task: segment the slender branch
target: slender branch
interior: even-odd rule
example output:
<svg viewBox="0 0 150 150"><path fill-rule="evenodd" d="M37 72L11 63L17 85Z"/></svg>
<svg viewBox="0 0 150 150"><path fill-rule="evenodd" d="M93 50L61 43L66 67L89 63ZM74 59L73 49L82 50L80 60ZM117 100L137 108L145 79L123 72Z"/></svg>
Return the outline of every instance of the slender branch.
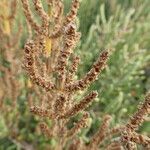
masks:
<svg viewBox="0 0 150 150"><path fill-rule="evenodd" d="M105 67L108 59L109 57L109 51L107 50L105 51L103 51L101 55L99 57L95 64L94 64L89 72L81 79L73 83L67 85L66 88L68 91L72 91L83 90L89 86L90 84L96 80L98 76Z"/></svg>
<svg viewBox="0 0 150 150"><path fill-rule="evenodd" d="M35 46L33 41L30 41L26 43L25 48L25 55L24 60L25 58L24 66L30 77L33 82L34 82L38 85L42 87L47 91L54 89L55 89L55 85L52 83L50 82L52 81L47 81L45 78L38 74L37 70L35 66L34 50L37 47Z"/></svg>
<svg viewBox="0 0 150 150"><path fill-rule="evenodd" d="M41 33L41 27L35 22L33 17L32 14L32 13L29 7L29 3L28 0L21 0L22 2L23 10L26 17L26 18L31 26L36 32Z"/></svg>

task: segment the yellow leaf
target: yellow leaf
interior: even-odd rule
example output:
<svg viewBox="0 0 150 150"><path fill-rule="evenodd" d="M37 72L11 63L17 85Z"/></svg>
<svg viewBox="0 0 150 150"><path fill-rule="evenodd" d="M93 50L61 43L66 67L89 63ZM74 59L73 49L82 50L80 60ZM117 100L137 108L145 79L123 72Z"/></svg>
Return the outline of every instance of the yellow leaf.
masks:
<svg viewBox="0 0 150 150"><path fill-rule="evenodd" d="M8 18L9 14L9 9L7 1L2 1L0 4L2 8L0 12L0 16L1 14L3 16L2 23L3 27L3 31L4 33L9 35L11 31L10 24L10 22Z"/></svg>
<svg viewBox="0 0 150 150"><path fill-rule="evenodd" d="M9 20L4 20L3 25L4 23L3 29L4 33L9 35L11 31L10 28L10 24Z"/></svg>
<svg viewBox="0 0 150 150"><path fill-rule="evenodd" d="M48 6L48 10L47 13L49 17L50 17L52 13L52 9L51 6Z"/></svg>
<svg viewBox="0 0 150 150"><path fill-rule="evenodd" d="M50 38L46 37L45 40L45 47L44 52L47 58L48 57L52 54L51 53L52 43Z"/></svg>
<svg viewBox="0 0 150 150"><path fill-rule="evenodd" d="M32 87L32 83L30 79L28 79L27 82L27 87L30 88Z"/></svg>

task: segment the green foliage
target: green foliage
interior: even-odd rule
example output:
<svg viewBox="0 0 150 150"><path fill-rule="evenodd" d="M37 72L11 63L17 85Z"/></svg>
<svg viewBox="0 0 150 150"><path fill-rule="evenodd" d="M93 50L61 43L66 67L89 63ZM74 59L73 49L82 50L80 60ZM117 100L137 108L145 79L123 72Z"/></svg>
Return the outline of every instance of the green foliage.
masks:
<svg viewBox="0 0 150 150"><path fill-rule="evenodd" d="M138 104L142 98L143 94L148 90L146 86L149 79L149 75L146 75L145 70L149 70L148 63L150 60L150 52L149 47L150 39L148 34L150 33L150 20L149 7L150 1L144 1L139 4L136 0L129 5L125 4L120 5L120 2L113 5L107 1L99 5L99 11L95 17L95 22L91 26L87 34L86 38L81 41L79 53L82 59L82 63L80 66L79 77L83 74L88 71L92 63L97 58L100 51L107 48L112 49L114 51L110 59L107 69L101 74L99 79L95 82L91 88L99 91L99 102L95 102L92 107L95 112L99 113L99 117L102 114L108 113L114 116L114 122L121 123L125 122L134 111ZM150 127L146 129L150 131ZM107 9L108 5L110 10ZM141 129L144 130L144 128Z"/></svg>

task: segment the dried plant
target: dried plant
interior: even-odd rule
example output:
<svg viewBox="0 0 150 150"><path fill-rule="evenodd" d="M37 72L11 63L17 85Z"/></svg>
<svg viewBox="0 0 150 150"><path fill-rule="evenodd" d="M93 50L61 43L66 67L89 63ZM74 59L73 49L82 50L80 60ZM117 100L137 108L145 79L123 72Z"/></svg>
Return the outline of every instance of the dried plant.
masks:
<svg viewBox="0 0 150 150"><path fill-rule="evenodd" d="M145 98L144 102L140 105L138 110L130 119L126 125L123 125L109 129L109 125L110 123L111 117L107 115L103 118L102 124L100 128L91 139L88 145L81 142L80 143L79 142L77 147L74 144L74 148L78 150L78 146L83 148L79 148L85 150L87 150L85 149L94 150L100 149L115 150L136 150L138 146L139 145L143 146L143 149L147 149L148 150L150 147L150 139L148 136L137 133L137 131L136 131L140 125L144 122L145 118L150 114L150 93L148 93L145 97ZM72 144L70 149L71 149L73 145ZM77 139L76 143L78 141Z"/></svg>
<svg viewBox="0 0 150 150"><path fill-rule="evenodd" d="M4 130L4 135L0 135L2 139L6 136L15 140L19 133L20 132L18 126L20 120L19 119L21 115L19 111L18 110L18 98L20 94L22 89L22 85L20 84L19 77L21 73L21 69L20 60L17 58L20 58L21 54L21 50L19 44L20 44L20 40L22 33L22 27L20 23L18 23L16 18L17 16L17 4L18 6L17 0L13 0L9 1L5 0L1 0L3 1L0 1L0 49L0 83L1 83L0 90L0 113L1 113L0 117L2 117L2 126L3 124L6 129L6 133ZM18 30L16 32L16 26Z"/></svg>
<svg viewBox="0 0 150 150"><path fill-rule="evenodd" d="M47 0L47 12L44 8L40 0L33 0L33 4L36 12L39 15L41 23L37 23L34 17L28 0L22 0L23 9L29 26L33 32L33 36L31 40L31 36L25 45L24 50L24 66L30 78L35 85L31 85L31 90L29 96L30 111L34 114L39 116L41 119L40 127L43 134L49 138L56 138L57 144L54 149L78 149L85 150L83 149L95 150L101 148L110 150L114 149L118 150L125 149L136 149L137 144L141 144L145 148L149 148L149 137L136 133L135 129L144 121L144 117L149 114L150 94L146 95L145 101L136 114L129 121L128 125L123 125L110 129L109 128L111 117L108 115L104 116L100 129L96 132L88 143L85 142L78 138L77 133L83 128L88 126L89 114L86 109L98 95L96 91L93 91L80 100L75 100L76 96L87 89L98 77L98 76L105 67L112 50L104 50L100 55L88 73L80 79L76 79L77 70L79 63L79 57L75 55L74 50L80 38L80 33L77 32L76 18L79 5L79 0L73 0L69 13L65 16L63 12L64 8L62 0ZM67 127L69 122L74 116L82 114L81 119L70 129ZM32 97L32 90L36 92L37 98ZM49 125L49 120L53 121L51 125ZM37 104L36 100L41 101Z"/></svg>
<svg viewBox="0 0 150 150"><path fill-rule="evenodd" d="M42 99L42 103L40 107L33 104L30 109L32 113L36 114L43 118L48 118L54 120L54 127L50 128L58 128L52 130L57 133L50 133L48 126L44 123L40 124L43 133L44 133L48 136L55 134L58 136L59 145L63 146L67 139L69 139L77 134L80 129L86 126L88 118L88 113L84 111L91 103L97 96L97 92L93 91L77 103L73 98L79 91L84 90L93 82L96 80L100 72L105 68L110 53L109 49L102 52L98 59L94 64L91 69L85 76L78 80L75 80L74 78L76 74L79 63L79 57L74 55L73 50L80 37L80 33L77 32L76 22L76 17L79 6L79 0L73 0L70 11L64 18L63 13L63 1L47 1L48 7L47 13L43 8L41 2L38 0L33 1L34 6L37 13L41 19L41 25L37 24L34 20L31 13L29 6L29 2L26 0L22 0L22 3L27 20L31 27L35 32L34 38L26 43L24 48L25 56L24 66L30 77L32 81L46 90L46 94L49 95L48 98ZM68 130L66 125L70 118L76 115L81 112L83 113L83 117L72 129ZM51 7L51 11L49 10Z"/></svg>
<svg viewBox="0 0 150 150"><path fill-rule="evenodd" d="M13 111L16 106L17 100L20 90L19 91L20 86L18 80L17 82L17 77L19 74L20 67L19 64L19 60L17 59L19 52L18 54L19 48L19 40L22 32L20 31L22 30L21 25L18 24L18 31L14 32L13 28L16 24L16 18L15 20L17 8L17 0L13 0L9 1L2 0L0 3L0 42L1 40L0 51L1 55L0 62L0 71L1 75L0 82L1 80L0 95L0 104L1 110L4 115L5 112L7 116L7 113ZM8 119L6 124L9 126L12 126L13 122L7 122L11 120Z"/></svg>
<svg viewBox="0 0 150 150"><path fill-rule="evenodd" d="M0 47L1 57L1 63L0 70L2 74L2 79L1 77L2 83L1 81L2 85L3 88L1 90L3 94L2 95L3 98L1 100L7 97L7 96L14 101L15 104L17 98L19 85L16 80L17 74L19 71L19 60L15 58L17 58L19 47L18 47L21 34L21 25L17 25L19 26L17 33L15 33L13 32L13 28L16 22L15 17L16 17L17 1L18 0L13 0L9 2L4 0L2 0L0 3L1 8L0 11L0 23L1 21L0 28L0 39L1 43ZM1 103L3 103L2 100Z"/></svg>
<svg viewBox="0 0 150 150"><path fill-rule="evenodd" d="M24 18L20 18L18 9L19 1L15 0L1 0L0 3L0 67L0 117L1 121L0 126L0 149L6 149L11 145L9 142L13 143L14 148L35 150L33 149L60 150L64 149L73 150L115 150L150 149L150 138L148 133L143 133L140 127L145 121L149 121L150 105L150 93L147 94L143 103L139 105L137 112L127 121L127 115L131 110L125 112L123 116L118 113L118 108L123 108L120 112L131 102L123 103L126 105L120 106L125 99L129 96L125 97L126 93L118 83L112 83L107 85L107 80L104 76L108 76L115 82L113 73L117 73L118 81L121 79L119 73L107 66L106 72L101 74L101 81L97 81L95 87L100 91L102 104L97 111L97 102L92 106L93 110L88 108L94 101L98 95L97 91L90 91L89 88L93 89L92 83L97 80L100 73L106 68L108 60L114 49L115 53L109 62L111 66L115 66L112 61L118 63L122 70L120 73L123 78L122 82L129 81L131 77L134 77L133 72L138 76L141 69L136 73L137 69L145 65L149 58L145 48L140 59L139 57L140 44L143 49L148 42L143 42L145 37L133 41L138 45L131 44L131 48L127 40L149 31L148 21L149 15L145 15L145 22L141 23L144 15L142 15L144 8L148 4L148 0L141 5L137 15L135 10L130 10L126 12L118 6L113 16L107 18L111 9L106 12L107 3L100 5L100 12L98 13L98 5L102 2L84 1L84 4L80 10L84 12L83 8L88 4L89 9L86 6L86 10L91 16L91 9L97 7L95 12L97 12L96 23L93 23L92 17L86 21L80 14L81 22L80 28L83 32L89 30L81 39L81 46L79 42L81 34L78 30L79 21L77 15L79 8L79 0L72 0L70 11L67 14L64 6L65 0L49 0L45 1L39 0L21 0L27 24L25 28L20 24L20 20L24 21ZM28 39L24 48L24 62L23 67L28 74L27 79L22 71L20 62L22 53L21 45L26 35L21 30L27 28L28 32ZM102 52L95 62L86 74L82 75L86 67L91 64L91 60L95 59L96 54L98 49L102 49L104 47L108 48ZM114 103L113 91L114 87L119 95L117 99L121 99L119 106ZM136 81L128 86L128 91L131 91ZM130 49L136 48L130 54L128 51L128 45ZM80 62L80 56L81 53L85 59ZM76 52L77 46L82 52ZM86 65L82 66L82 61L86 61ZM95 120L101 124L95 126ZM91 56L86 57L91 51L93 52ZM87 28L89 22L91 25L91 29ZM114 8L116 3L110 2ZM136 95L132 90L130 95ZM90 51L83 52L89 47ZM83 22L87 22L85 26L82 26ZM102 88L107 89L101 93ZM108 111L106 110L104 105L107 105ZM123 46L125 48L120 48L119 44ZM101 34L101 41L98 39ZM121 66L123 62L126 66ZM132 69L132 73L127 72ZM138 77L141 81L143 77ZM118 49L124 49L119 52ZM115 110L118 114L113 113ZM138 66L134 66L137 62ZM28 106L25 105L28 101ZM126 122L123 125L122 121ZM128 66L129 62L131 67Z"/></svg>
<svg viewBox="0 0 150 150"><path fill-rule="evenodd" d="M143 135L138 134L137 135L136 130L138 130L139 126L143 123L145 119L150 113L150 93L148 93L145 98L145 99L144 103L140 104L138 108L138 111L132 116L127 124L126 124L124 129L122 133L122 140L123 144L127 147L130 147L131 144L134 143L140 144L144 146L146 150L146 148L150 148L150 138Z"/></svg>

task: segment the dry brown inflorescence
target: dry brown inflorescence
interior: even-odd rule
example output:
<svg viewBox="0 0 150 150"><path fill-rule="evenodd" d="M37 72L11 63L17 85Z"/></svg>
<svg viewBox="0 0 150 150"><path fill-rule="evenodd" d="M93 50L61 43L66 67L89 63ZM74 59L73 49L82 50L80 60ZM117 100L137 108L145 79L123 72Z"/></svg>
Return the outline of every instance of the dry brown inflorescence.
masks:
<svg viewBox="0 0 150 150"><path fill-rule="evenodd" d="M39 103L37 103L33 97L29 96L30 111L34 114L40 116L41 120L40 126L42 133L46 135L49 138L54 137L57 141L57 145L54 149L62 149L64 148L72 150L74 149L79 150L89 149L90 150L95 150L100 148L110 150L132 149L136 149L136 144L140 144L144 147L148 149L150 144L150 139L143 135L136 133L136 130L143 121L145 116L149 114L150 106L150 94L146 95L145 101L141 106L136 114L131 118L127 124L109 129L109 127L111 120L111 116L107 115L104 116L100 129L94 134L89 143L84 143L77 135L82 128L87 127L90 116L86 109L94 100L98 95L96 91L93 91L85 96L80 100L76 101L75 97L80 94L80 91L84 91L95 81L102 70L106 67L107 61L111 53L111 50L106 50L102 51L96 62L93 65L88 73L80 79L76 79L77 69L80 61L79 57L75 55L74 50L76 45L80 38L80 34L77 30L76 19L79 6L79 0L73 0L69 13L64 16L64 6L62 0L46 0L47 8L44 9L40 0L32 0L36 13L40 18L40 23L35 20L28 0L22 0L22 4L25 16L32 35L26 43L24 49L24 67L33 83L34 89L36 92ZM68 129L67 125L71 118L79 114L83 114L80 120L70 129ZM51 125L48 124L48 120L52 121Z"/></svg>
<svg viewBox="0 0 150 150"><path fill-rule="evenodd" d="M20 63L19 59L20 55L19 43L22 32L22 28L20 23L17 23L16 19L17 13L17 0L11 0L9 1L5 0L1 0L0 3L0 55L0 105L0 112L2 116L3 114L5 124L7 129L8 129L9 135L10 137L14 137L17 133L15 132L18 132L17 124L18 120L18 112L16 111L17 105L17 99L20 93L21 89L20 84L18 80L18 77L21 72L19 71L21 70ZM18 31L13 30L17 26ZM16 115L12 116L12 111ZM14 122L15 119L15 124Z"/></svg>
<svg viewBox="0 0 150 150"><path fill-rule="evenodd" d="M5 109L6 111L6 107L3 104L5 99L8 98L12 100L12 110L14 106L15 107L18 95L19 95L19 84L17 81L17 77L20 69L19 64L19 59L17 59L19 52L19 42L21 34L21 31L22 29L20 24L18 24L18 31L16 32L12 32L14 31L13 29L16 24L16 18L17 4L17 0L13 0L9 1L2 0L1 2L0 0L0 42L1 40L0 47L0 51L1 55L0 62L0 71L1 75L0 80L1 85L0 90L0 104L1 110ZM11 109L9 106L10 110L7 111L11 111Z"/></svg>

